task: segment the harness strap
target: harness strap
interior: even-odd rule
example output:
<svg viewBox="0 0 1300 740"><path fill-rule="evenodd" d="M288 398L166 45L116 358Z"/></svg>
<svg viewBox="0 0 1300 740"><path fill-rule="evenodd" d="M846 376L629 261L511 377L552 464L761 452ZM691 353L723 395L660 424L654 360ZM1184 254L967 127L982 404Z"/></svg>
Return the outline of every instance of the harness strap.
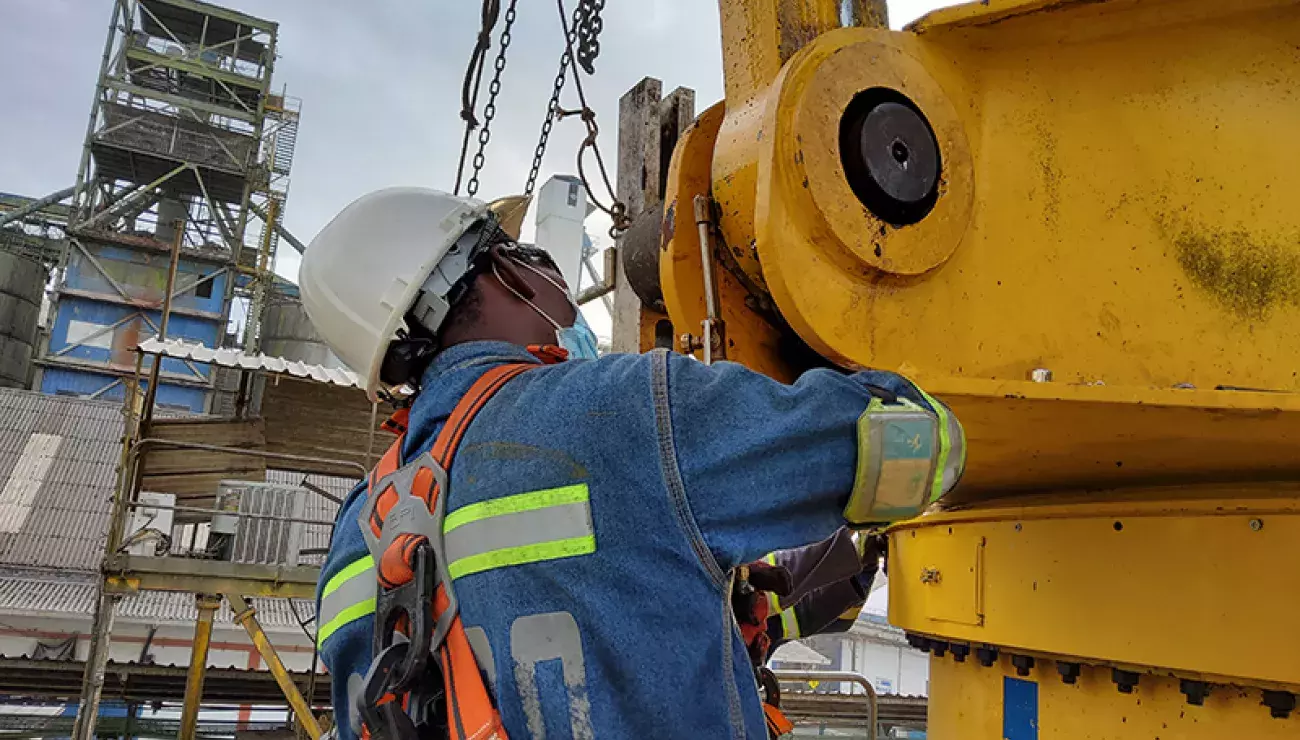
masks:
<svg viewBox="0 0 1300 740"><path fill-rule="evenodd" d="M442 672L446 699L449 740L507 740L500 717L482 677L459 615L456 614L442 642L437 648L437 660ZM480 377L458 403L444 425L430 452L439 467L448 472L459 445L476 414L511 379L538 365L513 364L494 367ZM376 564L376 576L381 588L392 589L409 583L414 577L416 551L427 539L420 534L401 534L393 540ZM400 493L391 485L380 491L375 490L376 482L397 471L402 464L401 451L405 436L404 432L386 452L370 477L370 495L379 497L371 513L369 524L374 534L380 537L386 516L399 501ZM441 492L431 472L423 469L417 473L410 492L420 498L432 512ZM447 582L437 584L433 600L433 613L436 621L452 606Z"/></svg>

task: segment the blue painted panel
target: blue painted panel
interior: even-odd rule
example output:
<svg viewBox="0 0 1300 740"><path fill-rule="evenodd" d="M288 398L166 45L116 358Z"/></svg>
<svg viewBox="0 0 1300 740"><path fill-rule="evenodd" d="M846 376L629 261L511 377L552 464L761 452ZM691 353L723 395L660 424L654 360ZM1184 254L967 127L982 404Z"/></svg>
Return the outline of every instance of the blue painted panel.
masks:
<svg viewBox="0 0 1300 740"><path fill-rule="evenodd" d="M1038 683L1004 676L1003 719L1003 740L1038 740Z"/></svg>
<svg viewBox="0 0 1300 740"><path fill-rule="evenodd" d="M126 369L134 367L134 346L155 334L148 324L137 317L125 321L111 330L90 338L101 327L110 326L138 311L135 307L65 295L59 302L52 327L49 346L51 355L68 349L60 356L114 365ZM168 336L215 347L222 333L219 321L172 313L168 330ZM165 359L163 371L190 375L194 373L181 360ZM208 377L211 371L210 366L195 363L201 377ZM144 311L157 326L161 321L161 313L157 311Z"/></svg>
<svg viewBox="0 0 1300 740"><path fill-rule="evenodd" d="M65 368L47 367L43 374L41 392L53 395L89 396L114 383L118 378L112 375ZM206 392L202 389L160 383L156 400L157 405L200 413L205 412ZM125 388L119 384L100 394L98 398L103 400L120 401L124 398Z"/></svg>
<svg viewBox="0 0 1300 740"><path fill-rule="evenodd" d="M106 245L93 244L87 247L108 275L134 299L161 304L165 289L169 258L168 254L140 251ZM69 256L66 284L70 288L117 296L117 291L104 274L78 250L74 250ZM215 313L221 313L228 275L223 272L214 278L179 295L173 300L176 306ZM217 265L183 259L179 262L176 284L180 286L188 285L198 277L212 273L221 268Z"/></svg>

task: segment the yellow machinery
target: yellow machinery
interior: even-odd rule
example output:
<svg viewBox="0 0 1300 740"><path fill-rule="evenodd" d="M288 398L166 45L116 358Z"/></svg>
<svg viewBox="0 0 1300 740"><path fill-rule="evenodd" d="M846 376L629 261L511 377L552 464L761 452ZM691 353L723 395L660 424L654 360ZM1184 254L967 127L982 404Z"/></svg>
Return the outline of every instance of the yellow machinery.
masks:
<svg viewBox="0 0 1300 740"><path fill-rule="evenodd" d="M784 380L819 362L902 371L953 406L968 432L968 469L962 486L940 509L890 529L890 618L931 655L929 733L936 740L1123 738L1298 738L1300 719L1300 347L1300 3L1287 0L987 0L932 13L901 33L883 29L882 3L868 0L721 0L726 100L703 113L677 144L668 176L658 277L679 350L734 360Z"/></svg>

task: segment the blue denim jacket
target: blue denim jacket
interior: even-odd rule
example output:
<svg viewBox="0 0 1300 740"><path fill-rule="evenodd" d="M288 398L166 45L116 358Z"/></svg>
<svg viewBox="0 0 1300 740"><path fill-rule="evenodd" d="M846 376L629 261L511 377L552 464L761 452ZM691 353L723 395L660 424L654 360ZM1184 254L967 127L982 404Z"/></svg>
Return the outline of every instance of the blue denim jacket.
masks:
<svg viewBox="0 0 1300 740"><path fill-rule="evenodd" d="M768 553L829 537L837 528L854 482L858 420L872 398L871 386L908 382L889 373L846 375L815 369L788 386L729 362L707 366L680 354L657 352L644 355L615 355L542 367L513 379L482 409L468 430L450 470L447 516L492 499L585 484L594 551L473 572L454 579L462 619L489 679L511 738L766 738L764 718L746 651L729 609L728 571ZM323 659L331 673L340 740L353 740L358 726L351 704L370 663L373 621L363 601L339 612L340 594L374 591L373 571L365 571L366 548L356 520L365 491L359 488L343 503L320 585L328 603L319 625ZM537 361L521 347L495 341L454 345L434 359L412 408L403 460L428 450L457 402L483 372L500 363Z"/></svg>

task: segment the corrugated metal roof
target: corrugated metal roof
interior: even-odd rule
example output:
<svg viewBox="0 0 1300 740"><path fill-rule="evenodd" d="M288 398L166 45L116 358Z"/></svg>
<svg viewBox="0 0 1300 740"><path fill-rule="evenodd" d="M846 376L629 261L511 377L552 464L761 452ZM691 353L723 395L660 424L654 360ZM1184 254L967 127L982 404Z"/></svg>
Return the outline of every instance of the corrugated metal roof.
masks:
<svg viewBox="0 0 1300 740"><path fill-rule="evenodd" d="M90 579L63 579L16 576L0 576L0 614L40 615L90 618L95 608L96 584ZM117 605L116 619L154 624L191 624L198 618L194 595L189 593L148 591L124 596ZM265 628L273 630L300 629L293 610L305 621L314 617L314 604L311 600L254 598L250 600L256 609L258 619ZM216 621L234 625L233 614L225 601L216 614ZM315 629L308 623L308 630Z"/></svg>
<svg viewBox="0 0 1300 740"><path fill-rule="evenodd" d="M52 396L15 389L0 389L0 490L10 489L11 480L33 433L60 437L52 462L42 474L40 484L22 516L7 518L17 531L0 532L0 564L86 572L94 572L98 568L106 532L123 427L120 404L86 399Z"/></svg>
<svg viewBox="0 0 1300 740"><path fill-rule="evenodd" d="M179 340L160 341L151 338L140 343L137 349L148 354L159 354L173 358L214 364L225 367L262 371L348 387L364 387L360 377L352 371L340 368L331 368L259 354L247 354L237 349L212 349L201 344L189 343Z"/></svg>

